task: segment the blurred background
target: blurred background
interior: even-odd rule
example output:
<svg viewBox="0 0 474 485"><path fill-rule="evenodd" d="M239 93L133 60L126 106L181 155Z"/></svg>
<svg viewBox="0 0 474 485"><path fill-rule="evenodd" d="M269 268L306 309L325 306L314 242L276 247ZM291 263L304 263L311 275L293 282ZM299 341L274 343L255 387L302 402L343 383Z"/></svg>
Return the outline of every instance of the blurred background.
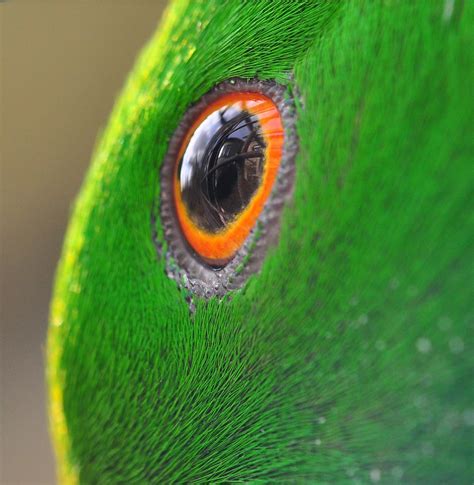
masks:
<svg viewBox="0 0 474 485"><path fill-rule="evenodd" d="M44 351L51 289L71 206L88 166L97 135L104 126L115 99L140 49L153 32L165 6L165 0L116 0L44 1L0 0L0 118L0 149L1 163L0 182L1 288L0 303L1 341L0 418L0 484L43 484L55 482L54 461L48 433L44 376Z"/></svg>

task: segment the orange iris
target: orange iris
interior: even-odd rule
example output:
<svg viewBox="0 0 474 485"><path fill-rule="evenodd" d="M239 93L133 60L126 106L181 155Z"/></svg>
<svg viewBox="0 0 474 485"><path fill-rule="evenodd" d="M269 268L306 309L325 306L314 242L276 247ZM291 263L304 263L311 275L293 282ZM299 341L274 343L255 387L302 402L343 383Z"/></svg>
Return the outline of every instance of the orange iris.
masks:
<svg viewBox="0 0 474 485"><path fill-rule="evenodd" d="M284 132L280 114L275 104L268 96L255 92L237 92L224 94L206 107L197 118L183 139L175 165L173 189L174 203L179 224L187 242L202 259L212 265L221 265L230 261L248 237L270 194L279 169L283 146ZM206 123L206 127L200 129L206 133L212 124L209 120L216 119L216 112L221 116L230 112L244 113L246 117L239 126L246 126L252 123L258 127L258 135L261 143L263 165L258 183L248 200L231 219L226 220L216 231L207 230L202 224L197 224L191 208L183 196L183 176L181 172L184 160L189 159L189 152L195 144L200 128ZM238 161L226 163L242 163L242 156L234 157ZM244 121L249 119L254 120L245 124ZM218 161L214 171L220 167Z"/></svg>

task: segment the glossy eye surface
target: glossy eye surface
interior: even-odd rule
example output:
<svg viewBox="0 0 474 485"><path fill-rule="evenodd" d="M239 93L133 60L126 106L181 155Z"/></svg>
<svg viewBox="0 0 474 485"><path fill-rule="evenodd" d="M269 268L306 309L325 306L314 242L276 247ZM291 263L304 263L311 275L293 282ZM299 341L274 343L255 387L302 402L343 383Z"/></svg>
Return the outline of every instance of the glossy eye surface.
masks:
<svg viewBox="0 0 474 485"><path fill-rule="evenodd" d="M270 193L278 171L282 154L284 131L279 111L272 99L258 92L233 92L223 94L212 102L198 115L184 137L178 152L174 171L173 198L179 225L186 240L198 257L211 266L219 268L232 259L250 233Z"/></svg>

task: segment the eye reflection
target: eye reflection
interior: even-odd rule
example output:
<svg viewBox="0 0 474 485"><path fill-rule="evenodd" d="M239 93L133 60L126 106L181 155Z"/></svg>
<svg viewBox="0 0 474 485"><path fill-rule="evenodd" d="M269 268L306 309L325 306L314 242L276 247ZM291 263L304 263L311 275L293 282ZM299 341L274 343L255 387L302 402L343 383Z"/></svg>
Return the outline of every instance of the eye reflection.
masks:
<svg viewBox="0 0 474 485"><path fill-rule="evenodd" d="M197 226L210 233L216 233L222 230L242 212L249 203L261 183L265 164L265 144L261 131L261 127L258 117L244 109L242 101L231 105L225 105L210 114L197 128L191 137L188 145L179 163L179 181L182 200L190 218Z"/></svg>

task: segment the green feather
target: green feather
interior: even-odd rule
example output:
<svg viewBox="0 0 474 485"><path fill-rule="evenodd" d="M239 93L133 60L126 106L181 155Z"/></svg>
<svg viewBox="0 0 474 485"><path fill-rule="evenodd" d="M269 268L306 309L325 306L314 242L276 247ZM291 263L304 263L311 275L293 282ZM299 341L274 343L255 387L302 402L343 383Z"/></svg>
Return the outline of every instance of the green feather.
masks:
<svg viewBox="0 0 474 485"><path fill-rule="evenodd" d="M473 478L472 303L473 259L473 137L474 11L472 2L446 1L249 2L189 1L172 3L157 33L141 55L112 114L75 207L57 276L48 343L51 426L57 448L59 476L64 482L112 483L261 481L471 483ZM195 299L196 311L191 314L185 294L166 274L166 259L157 253L152 233L166 249L159 213L159 172L170 138L188 107L216 84L231 77L273 79L288 86L296 100L299 144L293 197L282 212L279 244L268 249L260 271L223 299Z"/></svg>

